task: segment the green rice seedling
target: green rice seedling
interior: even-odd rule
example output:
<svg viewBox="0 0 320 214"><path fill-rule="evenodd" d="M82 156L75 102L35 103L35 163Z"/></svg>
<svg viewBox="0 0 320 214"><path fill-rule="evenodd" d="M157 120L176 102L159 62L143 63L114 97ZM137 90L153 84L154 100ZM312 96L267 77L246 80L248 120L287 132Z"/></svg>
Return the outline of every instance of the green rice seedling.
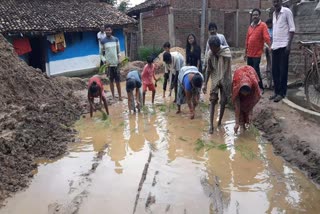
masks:
<svg viewBox="0 0 320 214"><path fill-rule="evenodd" d="M235 149L240 152L241 156L248 160L252 160L257 157L256 155L252 150L252 149L248 147L243 145L238 145L240 146L236 146Z"/></svg>
<svg viewBox="0 0 320 214"><path fill-rule="evenodd" d="M217 147L218 149L223 151L227 150L228 146L225 144L219 144Z"/></svg>
<svg viewBox="0 0 320 214"><path fill-rule="evenodd" d="M102 116L102 120L104 121L108 119L108 115L104 112L101 110Z"/></svg>
<svg viewBox="0 0 320 214"><path fill-rule="evenodd" d="M167 106L163 104L158 107L160 112L166 112L167 108Z"/></svg>
<svg viewBox="0 0 320 214"><path fill-rule="evenodd" d="M205 141L201 139L197 139L195 143L196 145L195 150L198 152L204 148L205 148Z"/></svg>

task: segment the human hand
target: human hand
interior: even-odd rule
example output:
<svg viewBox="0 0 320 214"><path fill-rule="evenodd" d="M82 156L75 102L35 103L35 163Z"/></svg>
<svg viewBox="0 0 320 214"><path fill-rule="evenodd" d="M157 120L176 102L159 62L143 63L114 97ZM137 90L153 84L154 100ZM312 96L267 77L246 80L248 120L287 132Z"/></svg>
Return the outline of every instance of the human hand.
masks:
<svg viewBox="0 0 320 214"><path fill-rule="evenodd" d="M289 55L291 50L291 46L289 45L288 45L285 50L285 52L288 56Z"/></svg>
<svg viewBox="0 0 320 214"><path fill-rule="evenodd" d="M239 124L236 124L234 127L234 131L236 135L237 133L239 128Z"/></svg>

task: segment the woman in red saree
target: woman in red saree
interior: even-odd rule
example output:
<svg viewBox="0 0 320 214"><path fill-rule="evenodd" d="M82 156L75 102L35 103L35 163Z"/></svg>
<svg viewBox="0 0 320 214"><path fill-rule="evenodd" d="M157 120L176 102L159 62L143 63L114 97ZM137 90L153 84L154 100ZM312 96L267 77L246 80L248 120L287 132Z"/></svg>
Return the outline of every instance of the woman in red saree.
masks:
<svg viewBox="0 0 320 214"><path fill-rule="evenodd" d="M261 96L261 94L258 83L259 79L254 69L250 66L243 66L239 68L234 72L232 91L232 100L234 104L235 108L235 114L236 124L234 128L236 134L241 124L245 130L245 124L249 124L251 122L250 119L254 107L258 102Z"/></svg>

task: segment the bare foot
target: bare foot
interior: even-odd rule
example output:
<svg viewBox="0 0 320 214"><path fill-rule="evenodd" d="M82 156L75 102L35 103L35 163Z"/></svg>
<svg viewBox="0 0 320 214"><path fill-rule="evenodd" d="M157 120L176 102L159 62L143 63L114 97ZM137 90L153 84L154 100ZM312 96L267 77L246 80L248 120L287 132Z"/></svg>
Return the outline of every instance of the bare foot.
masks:
<svg viewBox="0 0 320 214"><path fill-rule="evenodd" d="M190 117L191 120L193 120L195 116L194 114L191 114Z"/></svg>
<svg viewBox="0 0 320 214"><path fill-rule="evenodd" d="M175 113L177 114L181 113L181 110L179 110Z"/></svg>
<svg viewBox="0 0 320 214"><path fill-rule="evenodd" d="M122 101L122 99L123 98L119 97L119 101Z"/></svg>
<svg viewBox="0 0 320 214"><path fill-rule="evenodd" d="M209 130L209 134L213 134L214 128L213 130L213 126L211 127L210 125Z"/></svg>

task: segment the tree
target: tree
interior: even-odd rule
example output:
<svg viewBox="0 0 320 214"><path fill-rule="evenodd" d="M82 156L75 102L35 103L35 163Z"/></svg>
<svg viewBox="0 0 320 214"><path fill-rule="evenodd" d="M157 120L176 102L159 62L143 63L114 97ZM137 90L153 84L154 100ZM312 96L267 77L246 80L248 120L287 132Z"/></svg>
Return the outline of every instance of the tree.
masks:
<svg viewBox="0 0 320 214"><path fill-rule="evenodd" d="M113 6L116 4L116 0L100 0L100 2L104 2Z"/></svg>
<svg viewBox="0 0 320 214"><path fill-rule="evenodd" d="M128 0L122 0L119 5L117 9L120 11L125 12L127 10L129 2L128 4Z"/></svg>

